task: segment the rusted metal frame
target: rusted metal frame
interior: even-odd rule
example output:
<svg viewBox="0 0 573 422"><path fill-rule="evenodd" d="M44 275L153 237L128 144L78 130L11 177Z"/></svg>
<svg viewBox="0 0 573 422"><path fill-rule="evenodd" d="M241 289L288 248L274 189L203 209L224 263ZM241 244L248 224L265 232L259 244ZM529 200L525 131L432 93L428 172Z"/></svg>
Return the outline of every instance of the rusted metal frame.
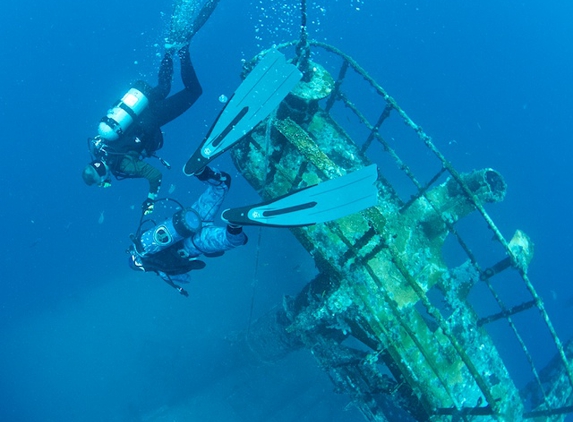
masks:
<svg viewBox="0 0 573 422"><path fill-rule="evenodd" d="M383 123L389 116L393 108L390 104L386 104L386 105L379 118L376 124L372 129L367 139L364 143L361 148L361 152L364 154L370 146L375 137L375 134L379 132L380 127Z"/></svg>
<svg viewBox="0 0 573 422"><path fill-rule="evenodd" d="M308 40L308 45L316 47L320 47L327 51L339 56L371 85L376 91L380 95L395 108L399 108L394 99L388 95L384 89L357 63L354 59L337 48L326 43L315 40ZM259 60L271 51L275 49L282 49L295 46L299 43L299 40L293 40L276 45L273 47L260 52L243 66L245 70L251 69L256 63Z"/></svg>
<svg viewBox="0 0 573 422"><path fill-rule="evenodd" d="M527 419L540 417L541 416L552 416L563 415L573 413L573 406L564 406L559 408L551 409L540 410L528 412L523 415L523 418Z"/></svg>
<svg viewBox="0 0 573 422"><path fill-rule="evenodd" d="M418 190L422 189L422 184L418 181L409 168L398 155L393 148L389 145L378 131L374 131L374 127L353 103L352 104L342 92L339 95L344 104L354 112L364 126L373 133L375 138L381 143L386 152L388 152L394 160L400 170L404 171L414 184Z"/></svg>
<svg viewBox="0 0 573 422"><path fill-rule="evenodd" d="M370 227L362 236L355 241L351 248L349 248L339 260L339 264L344 265L352 256L350 255L355 255L359 260L358 253L363 247L367 246L372 238L377 235L377 234L373 228L374 227Z"/></svg>
<svg viewBox="0 0 573 422"><path fill-rule="evenodd" d="M323 49L341 57L360 75L375 89L377 93L383 97L386 102L390 104L393 108L398 109L400 108L392 97L367 73L365 69L360 66L354 59L337 48L330 45L326 43L315 40L309 40L309 45L323 48Z"/></svg>
<svg viewBox="0 0 573 422"><path fill-rule="evenodd" d="M338 97L340 91L340 87L344 79L349 65L347 61L343 60L343 63L340 69L338 77L335 83L334 88L330 94L325 109L326 112L329 113L336 100Z"/></svg>
<svg viewBox="0 0 573 422"><path fill-rule="evenodd" d="M434 183L446 172L446 168L442 167L420 190L418 195L412 196L410 200L401 207L400 211L403 212L409 208L415 201L422 197L427 198L425 194Z"/></svg>
<svg viewBox="0 0 573 422"><path fill-rule="evenodd" d="M517 329L511 316L515 313L508 312L513 308L508 309L499 297L497 293L494 289L489 279L486 279L485 282L496 301L501 310L501 314L508 313L505 317L508 323L520 345L529 364L533 375L542 393L545 401L547 399L539 375L534 363L531 355L527 347L523 338ZM527 303L532 303L533 307L537 305L535 299ZM478 323L479 326L479 320Z"/></svg>
<svg viewBox="0 0 573 422"><path fill-rule="evenodd" d="M493 221L486 212L481 202L463 181L458 173L433 145L429 139L428 140L433 150L437 155L441 156L442 162L449 167L448 170L460 185L466 194L471 200L475 207L480 211L488 226L494 232L497 239L503 245L513 262L517 262L507 242ZM571 385L573 386L573 373L567 359L561 342L554 328L544 307L541 299L537 294L525 271L518 269L522 279L533 298L534 302L549 330L565 368ZM542 384L532 358L521 336L518 332L510 316L507 320L523 349L525 355L531 366L533 375L535 376L537 383L541 386ZM489 279L484 280L499 304L501 301L491 284ZM505 309L504 304L500 309ZM542 389L544 396L545 397L544 389ZM428 135L424 135L429 138Z"/></svg>
<svg viewBox="0 0 573 422"><path fill-rule="evenodd" d="M477 323L478 327L491 323L503 318L507 318L507 317L529 309L535 306L535 301L532 300L513 307L498 313L479 319Z"/></svg>
<svg viewBox="0 0 573 422"><path fill-rule="evenodd" d="M361 258L360 258L362 262L367 262L374 258L378 253L382 252L382 250L388 247L385 239L381 238L381 241L377 243L371 251L367 253Z"/></svg>
<svg viewBox="0 0 573 422"><path fill-rule="evenodd" d="M315 40L308 40L308 44L311 46L320 47L340 57L372 86L378 94L382 96L386 102L390 104L395 109L400 109L396 102L354 59L337 48L326 43ZM247 70L252 68L256 62L269 52L275 49L282 49L298 45L299 40L294 40L276 45L273 47L262 51L249 61L245 62L244 69Z"/></svg>

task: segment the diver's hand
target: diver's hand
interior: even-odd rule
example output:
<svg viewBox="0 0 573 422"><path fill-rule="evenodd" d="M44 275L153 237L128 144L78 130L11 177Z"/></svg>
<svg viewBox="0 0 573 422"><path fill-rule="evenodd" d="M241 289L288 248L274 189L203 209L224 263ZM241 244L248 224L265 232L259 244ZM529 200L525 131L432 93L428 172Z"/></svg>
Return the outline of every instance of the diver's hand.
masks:
<svg viewBox="0 0 573 422"><path fill-rule="evenodd" d="M152 213L154 209L154 202L152 199L148 198L142 203L142 209L143 215L147 215Z"/></svg>
<svg viewBox="0 0 573 422"><path fill-rule="evenodd" d="M181 287L178 287L177 289L180 294L186 297L190 296L189 295L187 291Z"/></svg>

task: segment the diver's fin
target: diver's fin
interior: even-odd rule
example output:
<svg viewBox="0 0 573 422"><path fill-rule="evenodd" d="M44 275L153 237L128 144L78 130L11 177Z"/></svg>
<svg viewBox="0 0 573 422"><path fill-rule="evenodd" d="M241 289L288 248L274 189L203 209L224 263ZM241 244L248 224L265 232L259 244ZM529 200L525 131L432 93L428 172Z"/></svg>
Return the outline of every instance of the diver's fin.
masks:
<svg viewBox="0 0 573 422"><path fill-rule="evenodd" d="M168 49L177 50L190 42L192 38L202 27L206 23L218 4L219 0L208 0L204 1L202 7L197 1L187 0L175 0L173 12L171 19L168 41L165 46Z"/></svg>
<svg viewBox="0 0 573 422"><path fill-rule="evenodd" d="M237 89L214 124L206 138L198 149L186 163L183 170L186 175L193 175L208 164L212 160L230 148L273 111L292 89L301 78L302 74L294 65L287 63L284 55L276 50L272 50L261 60Z"/></svg>
<svg viewBox="0 0 573 422"><path fill-rule="evenodd" d="M270 201L255 205L225 210L221 216L227 223L242 225L257 225L290 227L316 224L337 219L375 205L377 201L377 189L374 184L377 178L377 168L375 164L341 177L323 182Z"/></svg>

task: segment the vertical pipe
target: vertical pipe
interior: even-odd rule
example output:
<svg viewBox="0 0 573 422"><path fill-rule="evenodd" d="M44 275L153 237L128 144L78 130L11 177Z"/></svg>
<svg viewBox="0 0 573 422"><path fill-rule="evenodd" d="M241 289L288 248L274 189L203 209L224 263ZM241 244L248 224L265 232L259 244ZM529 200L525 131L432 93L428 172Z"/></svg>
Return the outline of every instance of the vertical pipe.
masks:
<svg viewBox="0 0 573 422"><path fill-rule="evenodd" d="M301 24L300 39L298 45L297 43L296 52L297 56L296 61L298 68L303 74L303 81L309 82L311 78L311 74L309 71L309 66L310 46L308 42L307 25L307 7L306 0L301 0Z"/></svg>

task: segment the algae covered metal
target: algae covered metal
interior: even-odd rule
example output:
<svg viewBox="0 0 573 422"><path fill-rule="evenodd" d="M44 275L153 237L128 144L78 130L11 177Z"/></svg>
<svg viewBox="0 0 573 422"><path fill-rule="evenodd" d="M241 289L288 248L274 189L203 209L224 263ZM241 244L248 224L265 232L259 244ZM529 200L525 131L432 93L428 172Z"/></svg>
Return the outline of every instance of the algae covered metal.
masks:
<svg viewBox="0 0 573 422"><path fill-rule="evenodd" d="M396 101L351 58L330 45L305 39L304 22L301 40L278 46L283 49L296 48L295 62L306 76L275 112L232 151L236 167L265 200L377 163L379 169L377 206L330 223L291 229L295 236L313 257L320 274L296 297L286 298L281 306L253 324L242 339L259 358L273 361L296 349L309 348L340 393L347 393L368 421L417 420L561 420L571 411L573 374L568 360L571 356L558 337L543 304L526 272L533 255L533 242L520 229L507 241L484 208L504 199L507 187L502 175L490 168L460 173L451 165L420 126L413 122ZM522 318L535 319L543 326L556 357L545 369L541 371L524 337ZM499 351L497 327L501 320L515 343L526 368L514 368L512 357ZM498 290L496 280L503 279L525 292L517 304ZM360 89L375 98L361 105ZM328 70L319 63L321 58L340 67ZM530 384L516 378L515 374L529 373ZM486 309L480 303L485 294L492 305ZM483 248L483 237L497 246Z"/></svg>

